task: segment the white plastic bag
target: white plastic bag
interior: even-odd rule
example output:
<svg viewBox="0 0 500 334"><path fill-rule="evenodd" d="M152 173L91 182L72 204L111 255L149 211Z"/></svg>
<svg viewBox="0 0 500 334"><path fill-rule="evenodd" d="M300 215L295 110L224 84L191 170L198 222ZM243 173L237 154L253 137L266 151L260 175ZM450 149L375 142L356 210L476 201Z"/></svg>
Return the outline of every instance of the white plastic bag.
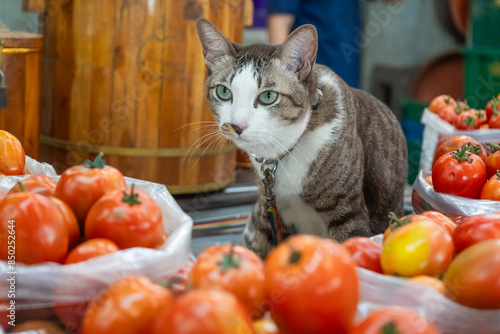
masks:
<svg viewBox="0 0 500 334"><path fill-rule="evenodd" d="M481 310L465 307L449 299L430 287L404 278L380 274L363 268L357 268L360 283L361 297L358 306L358 317L363 318L376 309L390 307L402 307L411 308L424 318L436 325L443 334L500 334L500 310ZM383 235L377 235L370 238L382 245Z"/></svg>
<svg viewBox="0 0 500 334"><path fill-rule="evenodd" d="M15 275L15 293L16 303L21 307L26 304L31 307L50 305L54 302L76 302L87 301L93 298L99 290L120 278L133 275L144 275L155 281L164 281L178 272L190 258L190 246L193 221L187 214L183 212L165 186L160 184L126 177L127 185L134 184L136 188L145 191L158 203L162 212L164 229L169 234L169 238L159 249L137 248L127 249L79 263L68 265L62 265L55 263L46 263L31 265L17 263L14 270L10 270L6 262L0 260L0 277ZM50 165L39 163L32 159L28 159L26 170L33 175L47 175L59 179L54 170ZM0 193L5 193L20 180L31 175L23 176L7 176L0 178ZM0 290L5 292L8 288L6 279L1 279L0 284Z"/></svg>
<svg viewBox="0 0 500 334"><path fill-rule="evenodd" d="M415 213L419 213L430 210L438 211L459 222L460 217L470 216L488 213L500 212L500 201L472 199L436 192L432 186L425 181L425 177L430 176L431 172L421 170L418 175L413 185L412 203Z"/></svg>
<svg viewBox="0 0 500 334"><path fill-rule="evenodd" d="M436 114L431 112L427 109L425 109L420 122L425 125L423 134L421 155L420 160L420 170L431 170L434 154L438 144L450 137L460 135L466 135L476 139L479 143L494 142L500 142L500 129L485 129L461 131L442 119Z"/></svg>

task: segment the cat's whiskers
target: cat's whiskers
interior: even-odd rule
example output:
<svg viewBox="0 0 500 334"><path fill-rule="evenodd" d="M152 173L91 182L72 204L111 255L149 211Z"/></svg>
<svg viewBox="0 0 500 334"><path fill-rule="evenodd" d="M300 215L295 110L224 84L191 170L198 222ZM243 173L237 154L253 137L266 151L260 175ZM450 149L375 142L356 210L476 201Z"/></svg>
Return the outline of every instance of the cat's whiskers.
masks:
<svg viewBox="0 0 500 334"><path fill-rule="evenodd" d="M288 154L286 158L292 158L295 162L302 172L304 175L305 173L305 172L302 165L293 154ZM271 137L270 138L273 143L281 148L286 152L290 150L290 148L286 148L285 146L275 139ZM298 147L294 147L293 150L297 150L297 152L303 155L303 154ZM288 177L289 173L286 168L283 169L287 174Z"/></svg>
<svg viewBox="0 0 500 334"><path fill-rule="evenodd" d="M224 137L218 128L216 129L211 131L199 138L189 147L184 157L182 164L184 165L186 158L187 158L191 159L196 150L198 149L207 142L212 140L215 137ZM206 148L199 157L198 159L206 152Z"/></svg>
<svg viewBox="0 0 500 334"><path fill-rule="evenodd" d="M200 159L211 146L215 143L216 143L222 139L226 139L222 134L222 133L217 132L219 133L217 133L210 138L212 138L208 143L208 144L203 152L200 154L198 158L193 165L193 167L195 167Z"/></svg>
<svg viewBox="0 0 500 334"><path fill-rule="evenodd" d="M193 122L183 125L172 131L173 132L179 131L180 130L186 127L199 124L210 123L210 125L212 125L217 126L217 122L213 121L196 121L198 122Z"/></svg>

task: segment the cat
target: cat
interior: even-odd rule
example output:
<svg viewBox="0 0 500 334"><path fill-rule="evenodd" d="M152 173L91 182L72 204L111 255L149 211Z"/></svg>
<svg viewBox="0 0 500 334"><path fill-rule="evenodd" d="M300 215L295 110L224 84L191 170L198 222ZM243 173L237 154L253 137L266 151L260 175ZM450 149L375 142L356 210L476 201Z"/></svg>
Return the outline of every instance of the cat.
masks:
<svg viewBox="0 0 500 334"><path fill-rule="evenodd" d="M260 160L274 158L277 162L273 191L284 238L296 234L312 234L341 242L353 236L369 236L383 232L388 225L388 215L390 211L403 216L404 191L408 170L406 141L400 123L388 107L367 92L350 87L329 68L315 63L318 45L316 28L311 25L304 25L295 29L281 45L260 44L242 45L230 42L224 34L209 21L203 18L197 20L197 28L208 73L206 84L206 95L214 121L218 124L223 135L249 154L259 179L263 178ZM270 223L267 218L264 188L261 183L260 195L244 231L244 244L264 259L276 244Z"/></svg>

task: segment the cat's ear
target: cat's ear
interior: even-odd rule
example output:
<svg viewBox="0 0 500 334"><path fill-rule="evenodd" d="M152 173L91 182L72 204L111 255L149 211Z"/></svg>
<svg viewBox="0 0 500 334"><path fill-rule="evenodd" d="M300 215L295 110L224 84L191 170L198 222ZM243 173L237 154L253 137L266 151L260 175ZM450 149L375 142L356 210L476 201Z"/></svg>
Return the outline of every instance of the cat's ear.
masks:
<svg viewBox="0 0 500 334"><path fill-rule="evenodd" d="M311 71L315 62L318 46L318 40L316 28L312 25L308 24L300 27L293 31L285 41L280 45L275 54L276 54L278 58L297 73L299 80L307 78Z"/></svg>
<svg viewBox="0 0 500 334"><path fill-rule="evenodd" d="M205 62L208 69L212 71L217 63L226 56L231 56L235 54L235 50L232 44L223 33L208 20L201 18L196 21L196 25L199 38L202 45Z"/></svg>

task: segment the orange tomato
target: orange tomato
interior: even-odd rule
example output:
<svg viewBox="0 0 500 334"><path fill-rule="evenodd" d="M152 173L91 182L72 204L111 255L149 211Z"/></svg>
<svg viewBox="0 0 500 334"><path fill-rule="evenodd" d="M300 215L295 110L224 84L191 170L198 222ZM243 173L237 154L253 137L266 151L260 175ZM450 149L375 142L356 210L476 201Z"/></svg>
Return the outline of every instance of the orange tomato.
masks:
<svg viewBox="0 0 500 334"><path fill-rule="evenodd" d="M432 100L428 108L432 113L438 113L438 111L446 106L450 106L453 108L457 107L456 106L456 101L449 95L440 95L432 99Z"/></svg>
<svg viewBox="0 0 500 334"><path fill-rule="evenodd" d="M69 242L69 233L68 228L56 203L45 196L29 192L23 192L7 195L0 204L0 259L5 261L11 260L13 255L16 262L28 264L33 264L48 261L59 262L63 261L68 250ZM15 250L11 247L15 239Z"/></svg>
<svg viewBox="0 0 500 334"><path fill-rule="evenodd" d="M0 172L6 175L21 175L24 173L25 163L26 158L24 149L21 143L15 136L8 132L4 130L0 130Z"/></svg>
<svg viewBox="0 0 500 334"><path fill-rule="evenodd" d="M500 171L495 175L491 176L483 186L481 190L480 197L480 199L491 200L496 201L500 201Z"/></svg>
<svg viewBox="0 0 500 334"><path fill-rule="evenodd" d="M411 281L429 286L441 294L445 295L445 286L443 281L435 277L426 275L420 275L410 278Z"/></svg>
<svg viewBox="0 0 500 334"><path fill-rule="evenodd" d="M385 308L374 311L367 316L350 334L381 334L388 333L411 334L440 334L439 330L433 325L422 318L415 312L409 309L389 308Z"/></svg>
<svg viewBox="0 0 500 334"><path fill-rule="evenodd" d="M126 191L116 190L107 193L94 204L88 213L85 225L85 237L89 239L92 238L105 238L114 242L122 249L136 247L157 248L165 241L161 210L157 203L146 193L139 190L134 190L132 185L132 188Z"/></svg>
<svg viewBox="0 0 500 334"><path fill-rule="evenodd" d="M472 245L464 250L456 256L446 272L444 279L446 290L446 295L451 299L458 303L468 307L480 309L500 309L500 239L491 239Z"/></svg>
<svg viewBox="0 0 500 334"><path fill-rule="evenodd" d="M84 231L84 223L88 212L94 203L103 196L105 192L113 190L123 190L126 186L125 181L121 172L113 167L105 165L105 161L102 158L102 153L95 158L94 162L87 161L81 165L71 167L62 173L56 187L56 196L61 199L69 205L75 214L80 225L80 229Z"/></svg>
<svg viewBox="0 0 500 334"><path fill-rule="evenodd" d="M131 276L119 280L113 283L101 293L90 303L83 319L82 334L108 334L125 333L136 334L151 333L153 329L153 324L159 313L163 308L173 304L173 299L169 291L161 286L154 283L148 278L140 276Z"/></svg>
<svg viewBox="0 0 500 334"><path fill-rule="evenodd" d="M165 307L156 318L153 328L152 334L162 334L166 333L173 334L211 334L236 333L255 334L251 319L246 309L238 300L235 296L228 292L221 290L216 290L198 289L180 296L175 304L171 307Z"/></svg>
<svg viewBox="0 0 500 334"><path fill-rule="evenodd" d="M246 248L236 245L216 245L208 248L199 254L198 258L191 271L190 275L189 284L195 288L204 288L221 289L233 293L248 310L253 319L261 318L266 310L265 288L264 265L263 261L255 254Z"/></svg>
<svg viewBox="0 0 500 334"><path fill-rule="evenodd" d="M427 211L420 213L420 215L421 216L427 217L431 219L435 222L442 226L451 234L452 236L457 226L455 222L445 215L437 211Z"/></svg>
<svg viewBox="0 0 500 334"><path fill-rule="evenodd" d="M421 215L413 214L407 215L400 218L398 218L392 211L389 215L390 220L389 221L389 227L385 230L383 238L383 244L387 240L388 236L394 231L400 227L408 224L415 221L427 221L431 222L435 221L432 218Z"/></svg>
<svg viewBox="0 0 500 334"><path fill-rule="evenodd" d="M24 191L29 191L37 193L42 195L49 196L54 196L57 183L52 177L41 175L32 176L25 179L13 187L9 190L8 194Z"/></svg>
<svg viewBox="0 0 500 334"><path fill-rule="evenodd" d="M89 259L112 253L116 252L120 250L118 246L112 241L107 239L99 238L95 238L86 241L80 244L71 251L68 255L64 264L70 264L85 261Z"/></svg>
<svg viewBox="0 0 500 334"><path fill-rule="evenodd" d="M51 203L53 203L58 210L60 214L61 219L66 227L67 227L69 239L69 249L71 249L79 243L80 237L80 231L78 223L76 218L73 212L69 206L64 202L56 197L48 196Z"/></svg>
<svg viewBox="0 0 500 334"><path fill-rule="evenodd" d="M497 171L500 170L500 146L497 145L492 143L486 143L486 145L490 146L491 150L491 153L487 158L485 163L488 176L490 179L493 175L497 174Z"/></svg>
<svg viewBox="0 0 500 334"><path fill-rule="evenodd" d="M449 232L442 226L432 221L422 220L420 221L414 221L397 229L390 234L384 243L381 258L381 263L384 273L390 275L397 275L405 277L411 277L419 275L424 275L437 276L444 273L452 259L454 251L454 247L452 238Z"/></svg>
<svg viewBox="0 0 500 334"><path fill-rule="evenodd" d="M380 262L382 247L381 245L367 237L355 237L347 239L342 245L347 249L356 265L356 266L370 270L379 273L383 273Z"/></svg>
<svg viewBox="0 0 500 334"><path fill-rule="evenodd" d="M354 262L344 247L332 240L309 235L296 235L287 239L270 252L265 262L266 293L270 306L270 314L281 332L290 334L299 333L347 333L353 328L359 295L358 278Z"/></svg>

